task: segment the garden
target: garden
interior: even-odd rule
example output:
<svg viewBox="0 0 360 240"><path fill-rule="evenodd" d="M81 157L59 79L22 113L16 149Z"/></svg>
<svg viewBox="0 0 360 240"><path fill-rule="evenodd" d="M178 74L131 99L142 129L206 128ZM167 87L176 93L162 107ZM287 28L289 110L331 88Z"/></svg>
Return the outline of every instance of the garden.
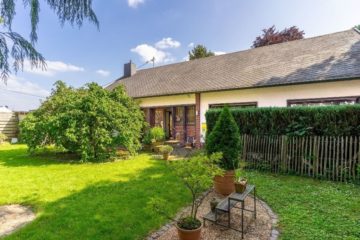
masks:
<svg viewBox="0 0 360 240"><path fill-rule="evenodd" d="M267 127L261 131L274 131L287 130L278 134L287 136L284 143L263 141L254 146L256 139L243 138L256 130L260 132L261 128L250 128L246 122L256 122L258 111L252 110L231 110L226 107L222 110L210 111L207 115L209 129L204 150L195 152L186 158L170 156L174 148L163 143L164 133L162 129L149 127L144 121L144 117L137 102L128 97L122 87L110 93L94 83L76 90L58 81L52 94L40 107L25 118L21 123L21 144L1 143L0 148L0 206L25 206L35 217L20 228L7 231L0 226L0 236L9 239L200 239L241 239L241 233L224 226L218 226L218 222L230 220L239 228L239 216L237 212L230 217L230 206L240 206L229 202L229 214L217 219L215 212L227 195L241 197L248 196L245 200L247 207L257 207L257 211L244 217L249 222L244 239L267 239L271 237L285 239L360 239L360 189L357 183L358 173L352 174L357 165L350 161L340 164L346 155L360 150L354 148L356 138L348 138L349 147L335 165L323 159L332 159L330 155L322 154L321 146L331 141L304 142L303 146L311 146L311 157L300 155L302 148L289 139L307 137L316 132L317 136L326 130L334 132L342 130L328 124L326 129L320 125L310 128L305 120L300 124L292 121L278 129L267 122L257 122ZM341 121L349 136L359 129L350 127L357 107L336 109L337 118L345 112L352 116L349 121ZM287 159L297 159L301 165L304 161L304 172L297 172L283 161L284 144L289 143ZM296 116L286 110L276 114L268 110L259 110L285 122L286 116ZM327 175L333 167L341 169L338 174L344 178L328 181ZM279 145L280 152L273 150L263 153L265 142L268 146ZM215 214L215 221L204 224L203 219L206 214ZM316 120L312 119L312 123L317 123L326 115L329 121L329 113L321 114L317 111ZM251 186L256 186L256 193L248 191ZM299 118L314 115L298 114ZM321 166L326 166L327 170L323 172ZM300 109L291 111L313 111Z"/></svg>

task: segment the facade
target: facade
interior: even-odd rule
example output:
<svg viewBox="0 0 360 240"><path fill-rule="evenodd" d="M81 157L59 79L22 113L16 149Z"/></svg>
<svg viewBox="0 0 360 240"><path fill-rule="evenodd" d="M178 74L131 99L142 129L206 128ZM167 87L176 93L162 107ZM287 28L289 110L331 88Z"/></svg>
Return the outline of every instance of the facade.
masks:
<svg viewBox="0 0 360 240"><path fill-rule="evenodd" d="M206 124L205 113L210 108L217 108L227 105L231 107L280 107L304 105L354 104L360 102L360 34L355 30L346 31L307 39L284 43L233 53L148 69L137 71L135 65L130 62L124 66L124 76L106 88L111 90L120 84L124 85L129 95L137 99L144 111L147 120L151 126L160 126L164 128L168 138L193 143L199 147L203 141L206 131Z"/></svg>

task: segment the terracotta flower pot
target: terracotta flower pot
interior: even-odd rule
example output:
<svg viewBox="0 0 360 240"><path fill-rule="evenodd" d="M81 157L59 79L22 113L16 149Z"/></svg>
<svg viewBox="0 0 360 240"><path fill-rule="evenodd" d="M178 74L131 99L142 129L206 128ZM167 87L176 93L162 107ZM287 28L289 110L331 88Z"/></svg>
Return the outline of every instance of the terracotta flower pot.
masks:
<svg viewBox="0 0 360 240"><path fill-rule="evenodd" d="M176 224L176 227L178 231L178 235L180 240L199 240L201 237L201 231L203 226L201 222L201 226L199 228L192 230L183 229L181 228Z"/></svg>
<svg viewBox="0 0 360 240"><path fill-rule="evenodd" d="M234 187L235 178L235 174L234 170L232 170L225 172L226 173L222 176L215 176L214 181L214 187L216 192L226 196L230 194L235 191L235 185Z"/></svg>

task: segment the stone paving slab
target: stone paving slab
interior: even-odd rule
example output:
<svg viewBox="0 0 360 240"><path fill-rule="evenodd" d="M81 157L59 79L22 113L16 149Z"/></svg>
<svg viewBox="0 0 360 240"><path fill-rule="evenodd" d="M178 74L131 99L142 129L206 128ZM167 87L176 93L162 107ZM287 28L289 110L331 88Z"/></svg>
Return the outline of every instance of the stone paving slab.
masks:
<svg viewBox="0 0 360 240"><path fill-rule="evenodd" d="M31 210L29 207L21 206L22 205L13 204L15 205L10 205L0 206L0 237L11 234L13 232L22 227L28 223L34 220L36 216L35 215Z"/></svg>

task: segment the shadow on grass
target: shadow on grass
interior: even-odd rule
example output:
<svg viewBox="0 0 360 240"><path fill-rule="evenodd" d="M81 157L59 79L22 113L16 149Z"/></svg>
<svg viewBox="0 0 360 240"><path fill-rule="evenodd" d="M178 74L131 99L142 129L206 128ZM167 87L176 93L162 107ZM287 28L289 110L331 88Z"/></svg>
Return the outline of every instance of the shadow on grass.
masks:
<svg viewBox="0 0 360 240"><path fill-rule="evenodd" d="M0 165L12 167L33 166L37 166L59 164L79 164L79 157L75 154L62 152L50 149L45 149L39 150L32 154L29 153L25 147L20 149L0 149Z"/></svg>
<svg viewBox="0 0 360 240"><path fill-rule="evenodd" d="M32 223L23 229L5 239L117 239L142 239L146 236L148 232L159 227L166 220L147 208L147 204L152 197L160 197L166 199L173 214L177 212L179 208L185 205L189 200L189 195L177 178L173 175L164 162L158 161L151 161L151 167L135 173L126 175L119 173L122 179L129 179L126 181L104 181L90 186L80 191L51 203L44 203L41 215Z"/></svg>

